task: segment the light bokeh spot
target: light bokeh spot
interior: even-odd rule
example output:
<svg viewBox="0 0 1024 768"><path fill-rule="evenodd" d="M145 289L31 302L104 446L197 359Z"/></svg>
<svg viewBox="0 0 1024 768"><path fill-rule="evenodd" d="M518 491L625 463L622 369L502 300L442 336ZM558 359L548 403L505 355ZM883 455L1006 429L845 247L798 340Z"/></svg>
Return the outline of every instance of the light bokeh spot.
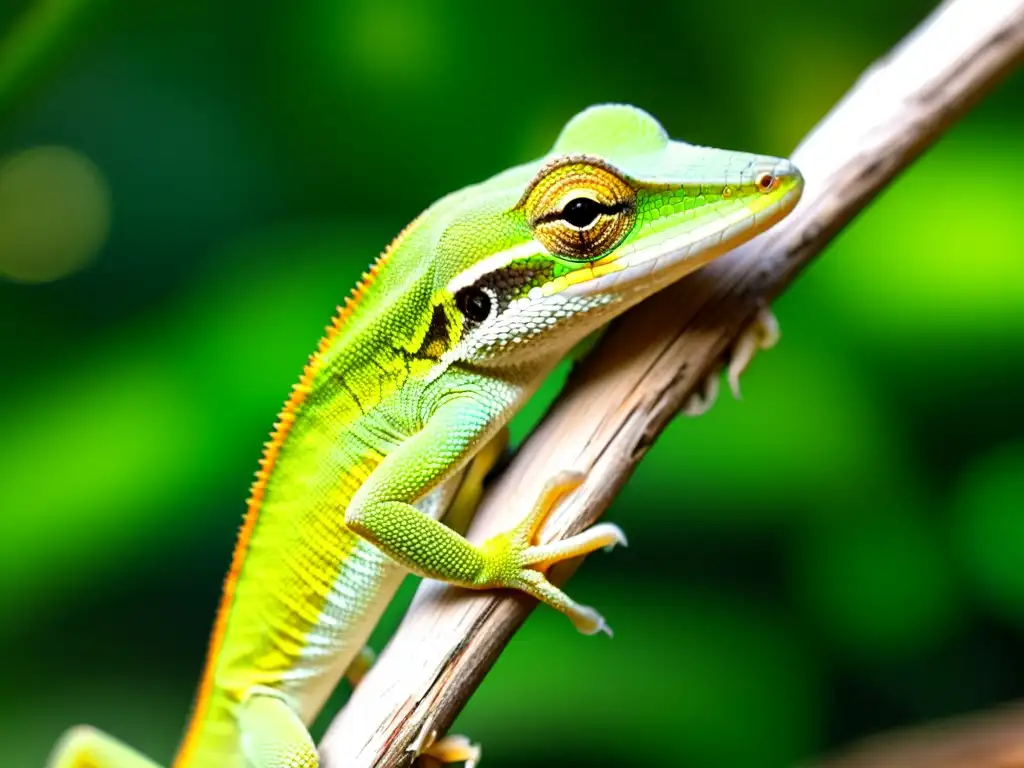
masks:
<svg viewBox="0 0 1024 768"><path fill-rule="evenodd" d="M444 60L445 54L441 44L444 39L443 30L436 27L435 16L425 6L419 11L412 5L399 8L386 3L364 2L347 7L342 26L344 41L339 50L347 52L349 59L348 67L356 66L379 87L407 87L426 82Z"/></svg>
<svg viewBox="0 0 1024 768"><path fill-rule="evenodd" d="M87 157L69 148L53 146L28 149L0 160L0 276L19 282L49 282L76 272L92 260L106 241L110 226L111 201L109 188L101 172Z"/></svg>

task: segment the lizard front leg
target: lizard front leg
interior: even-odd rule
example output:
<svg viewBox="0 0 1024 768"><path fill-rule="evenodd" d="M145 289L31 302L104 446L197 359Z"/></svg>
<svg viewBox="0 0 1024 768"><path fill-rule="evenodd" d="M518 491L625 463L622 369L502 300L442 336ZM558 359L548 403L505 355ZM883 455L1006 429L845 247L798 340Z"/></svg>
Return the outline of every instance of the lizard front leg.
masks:
<svg viewBox="0 0 1024 768"><path fill-rule="evenodd" d="M477 547L452 529L422 513L413 504L469 458L493 434L492 424L499 421L504 404L493 402L483 395L466 393L449 400L430 417L422 429L399 446L382 461L353 498L346 512L345 524L393 558L421 576L473 589L510 588L524 591L566 614L580 631L589 634L608 629L603 618L592 608L580 605L546 579L541 569L561 560L569 559L626 541L618 527L604 523L555 544L534 547L533 538L567 486L579 485L580 477L561 478L555 488L549 488L521 524Z"/></svg>
<svg viewBox="0 0 1024 768"><path fill-rule="evenodd" d="M454 497L442 519L445 525L462 534L466 532L484 491L484 482L490 472L508 457L510 439L508 426L501 429L473 458L464 473Z"/></svg>

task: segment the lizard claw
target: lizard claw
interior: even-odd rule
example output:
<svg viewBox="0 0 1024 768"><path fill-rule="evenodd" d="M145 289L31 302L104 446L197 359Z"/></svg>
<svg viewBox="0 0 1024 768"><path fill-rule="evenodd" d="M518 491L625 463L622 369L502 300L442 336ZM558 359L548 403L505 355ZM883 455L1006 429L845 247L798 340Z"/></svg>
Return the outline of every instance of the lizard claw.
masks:
<svg viewBox="0 0 1024 768"><path fill-rule="evenodd" d="M717 363L715 367L700 383L700 389L691 395L681 410L682 414L689 417L696 417L701 416L708 412L716 402L720 389L720 379L723 367Z"/></svg>
<svg viewBox="0 0 1024 768"><path fill-rule="evenodd" d="M761 307L754 320L742 333L732 349L727 374L727 379L734 398L741 399L740 377L758 351L770 349L776 345L781 335L778 320L768 307Z"/></svg>
<svg viewBox="0 0 1024 768"><path fill-rule="evenodd" d="M769 349L777 343L781 335L778 322L771 310L763 307L754 319L741 334L729 353L729 363L726 372L726 378L734 398L741 400L740 377L758 351ZM722 365L718 364L701 382L699 390L692 394L681 410L682 415L692 417L701 416L709 411L716 401L720 388Z"/></svg>
<svg viewBox="0 0 1024 768"><path fill-rule="evenodd" d="M437 731L427 723L407 749L413 756L414 764L419 768L432 768L457 763L464 763L465 768L474 768L479 764L482 754L481 745L472 743L468 737L461 735L449 735L437 740Z"/></svg>

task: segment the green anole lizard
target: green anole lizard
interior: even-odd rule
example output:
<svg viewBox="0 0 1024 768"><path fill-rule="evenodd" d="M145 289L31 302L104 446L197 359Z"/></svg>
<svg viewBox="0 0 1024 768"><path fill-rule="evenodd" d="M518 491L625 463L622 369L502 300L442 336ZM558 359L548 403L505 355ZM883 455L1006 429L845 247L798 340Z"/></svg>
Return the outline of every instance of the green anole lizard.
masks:
<svg viewBox="0 0 1024 768"><path fill-rule="evenodd" d="M473 506L483 470L494 461L508 419L561 359L589 335L637 302L772 226L795 207L803 179L788 160L701 147L671 140L653 117L627 105L588 108L566 124L549 155L442 198L411 223L372 266L336 317L292 392L267 443L226 582L194 708L173 768L312 768L320 763L307 728L343 675L365 668L364 643L406 571L471 589L516 588L565 613L584 634L608 629L603 618L546 580L548 565L625 542L619 527L603 522L567 539L541 545L534 538L560 496L583 480L566 474L548 487L519 526L476 547L439 518ZM52 768L154 768L156 763L99 731L81 726L68 732L50 759ZM441 760L475 760L474 748L456 737L425 746L427 753Z"/></svg>

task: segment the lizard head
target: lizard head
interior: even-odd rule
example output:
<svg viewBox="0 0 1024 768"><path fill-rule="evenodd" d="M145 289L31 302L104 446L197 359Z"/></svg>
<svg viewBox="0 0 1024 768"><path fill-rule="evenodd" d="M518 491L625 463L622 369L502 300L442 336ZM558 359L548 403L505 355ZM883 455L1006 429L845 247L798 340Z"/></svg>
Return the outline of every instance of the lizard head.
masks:
<svg viewBox="0 0 1024 768"><path fill-rule="evenodd" d="M566 124L549 155L446 197L427 210L413 226L394 261L408 261L402 270L390 269L392 276L406 272L428 276L417 284L419 328L405 346L410 351L433 350L432 379L453 364L528 372L564 355L588 333L647 296L772 226L794 208L804 184L798 170L786 159L700 147L670 139L660 124L646 112L624 105L604 105L585 110Z"/></svg>

